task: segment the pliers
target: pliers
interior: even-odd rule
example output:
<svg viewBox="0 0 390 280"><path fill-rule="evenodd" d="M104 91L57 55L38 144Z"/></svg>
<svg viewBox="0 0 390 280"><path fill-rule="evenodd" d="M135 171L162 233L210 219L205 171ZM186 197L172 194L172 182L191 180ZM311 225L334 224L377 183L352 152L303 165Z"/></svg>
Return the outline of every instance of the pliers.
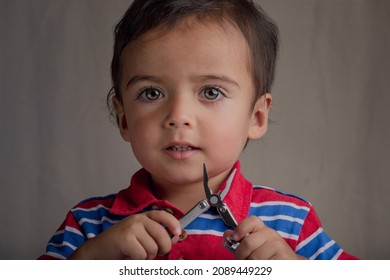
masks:
<svg viewBox="0 0 390 280"><path fill-rule="evenodd" d="M218 213L226 225L234 229L237 225L237 222L235 218L227 204L223 202L224 198L229 191L234 177L236 172L236 169L233 170L230 175L223 190L216 194L213 194L208 185L208 176L207 169L205 164L203 164L203 182L204 190L206 195L206 199L202 200L195 205L188 213L179 220L182 229L183 229L200 215L212 207L216 209ZM226 248L235 253L236 248L240 245L240 243L229 238L226 238L223 244Z"/></svg>

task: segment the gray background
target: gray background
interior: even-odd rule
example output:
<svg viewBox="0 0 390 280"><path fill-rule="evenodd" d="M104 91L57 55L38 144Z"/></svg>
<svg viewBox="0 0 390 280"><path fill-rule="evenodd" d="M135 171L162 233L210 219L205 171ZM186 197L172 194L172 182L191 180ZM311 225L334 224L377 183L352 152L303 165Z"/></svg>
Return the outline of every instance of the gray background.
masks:
<svg viewBox="0 0 390 280"><path fill-rule="evenodd" d="M281 35L281 48L275 85L273 89L274 103L271 114L272 124L267 135L260 141L251 143L242 156L243 172L255 183L267 185L304 197L314 205L327 232L347 251L364 259L390 259L390 205L389 201L390 161L389 96L390 0L266 0L258 2L279 24ZM131 174L139 168L127 144L122 141L116 128L110 123L104 106L105 96L110 87L109 66L112 53L112 28L129 5L129 1L81 0L0 0L0 211L0 259L34 259L42 253L47 241L62 221L68 209L84 198L116 192L128 185Z"/></svg>

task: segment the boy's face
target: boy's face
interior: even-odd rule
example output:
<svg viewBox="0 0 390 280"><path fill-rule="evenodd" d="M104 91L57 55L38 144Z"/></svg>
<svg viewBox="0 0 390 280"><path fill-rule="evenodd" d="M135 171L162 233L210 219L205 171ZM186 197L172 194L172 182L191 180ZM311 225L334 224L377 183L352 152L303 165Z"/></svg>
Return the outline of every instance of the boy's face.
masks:
<svg viewBox="0 0 390 280"><path fill-rule="evenodd" d="M249 58L246 42L241 33L231 26L224 28L217 24L211 23L197 23L181 24L168 32L157 30L150 31L137 40L132 42L125 48L122 58L123 70L121 80L122 103L114 98L114 105L118 114L120 130L123 138L131 144L134 154L142 166L151 173L155 184L176 185L190 184L203 181L202 166L206 162L210 178L219 176L223 180L239 157L247 140L260 138L265 132L267 127L267 116L271 101L270 95L264 95L253 107L254 89L249 67Z"/></svg>

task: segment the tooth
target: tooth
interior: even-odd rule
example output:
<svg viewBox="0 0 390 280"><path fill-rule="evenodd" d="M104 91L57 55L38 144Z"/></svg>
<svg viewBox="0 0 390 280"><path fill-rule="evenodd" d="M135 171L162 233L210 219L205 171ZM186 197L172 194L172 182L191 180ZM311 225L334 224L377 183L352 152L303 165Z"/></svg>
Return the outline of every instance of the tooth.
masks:
<svg viewBox="0 0 390 280"><path fill-rule="evenodd" d="M171 149L175 151L179 151L183 152L184 151L189 151L193 149L189 146L185 146L173 145Z"/></svg>

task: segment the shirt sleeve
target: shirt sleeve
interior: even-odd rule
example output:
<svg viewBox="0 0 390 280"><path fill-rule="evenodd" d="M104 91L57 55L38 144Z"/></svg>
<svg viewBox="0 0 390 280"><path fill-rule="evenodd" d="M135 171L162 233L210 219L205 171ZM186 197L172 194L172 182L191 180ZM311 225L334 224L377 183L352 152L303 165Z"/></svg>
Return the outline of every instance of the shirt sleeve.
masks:
<svg viewBox="0 0 390 280"><path fill-rule="evenodd" d="M62 224L51 238L48 243L46 248L46 252L38 258L42 260L57 259L66 259L70 257L73 252L87 240L87 237L81 232L83 232L81 228L77 222L71 210L67 215L64 222Z"/></svg>
<svg viewBox="0 0 390 280"><path fill-rule="evenodd" d="M317 215L312 205L303 224L296 248L295 247L295 252L300 255L309 259L318 260L325 260L348 259L359 259L343 251L339 244L338 244L325 232Z"/></svg>

